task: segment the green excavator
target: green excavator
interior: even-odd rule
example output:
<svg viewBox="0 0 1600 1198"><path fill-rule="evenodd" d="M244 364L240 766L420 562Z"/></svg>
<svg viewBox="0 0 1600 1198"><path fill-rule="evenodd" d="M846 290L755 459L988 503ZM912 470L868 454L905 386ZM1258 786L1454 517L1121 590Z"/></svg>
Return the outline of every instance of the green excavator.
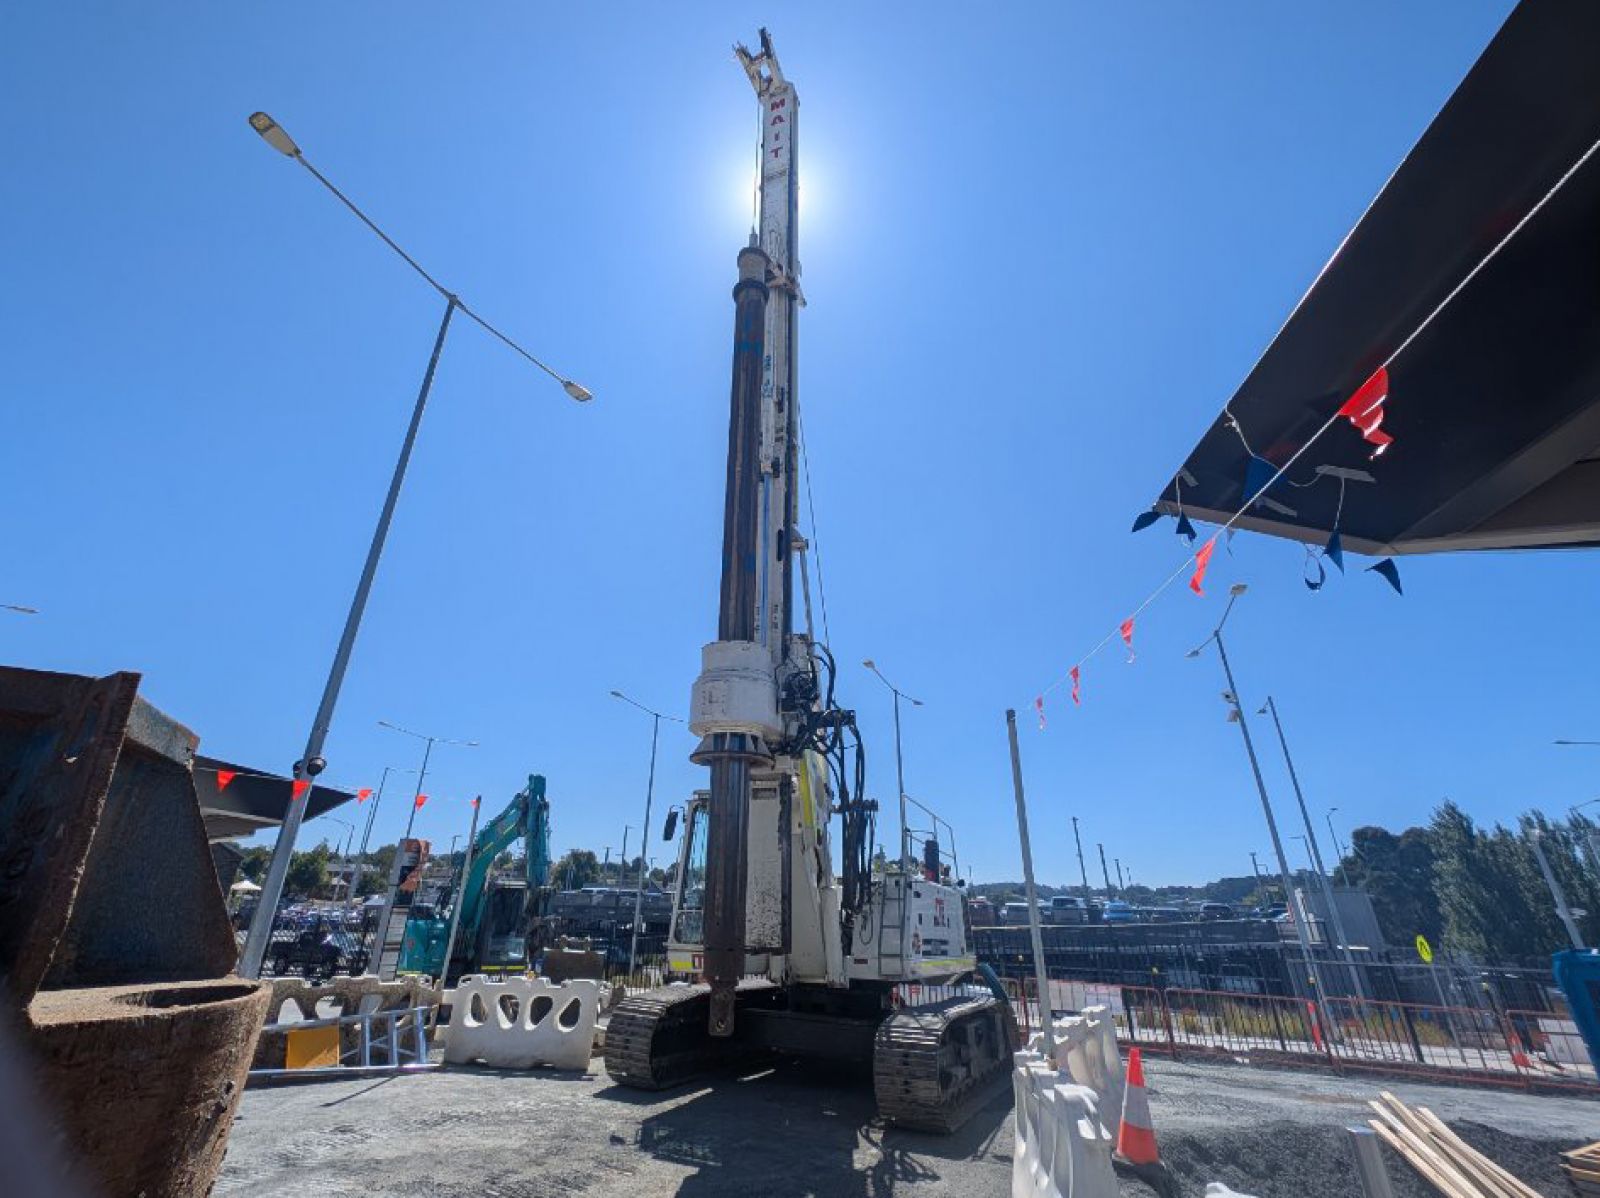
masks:
<svg viewBox="0 0 1600 1198"><path fill-rule="evenodd" d="M544 776L530 774L527 787L477 833L464 869L447 897L428 918L412 917L406 927L398 971L444 979L448 985L464 974L526 971L530 965L530 946L548 906L551 890L550 823ZM526 851L524 877L489 876L495 860L517 839L524 840ZM460 907L451 959L445 963L455 908Z"/></svg>

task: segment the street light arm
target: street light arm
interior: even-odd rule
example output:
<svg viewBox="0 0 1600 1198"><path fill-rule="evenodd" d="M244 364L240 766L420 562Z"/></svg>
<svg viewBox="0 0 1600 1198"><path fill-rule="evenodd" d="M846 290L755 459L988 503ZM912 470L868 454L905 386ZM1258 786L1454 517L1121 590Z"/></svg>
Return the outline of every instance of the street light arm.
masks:
<svg viewBox="0 0 1600 1198"><path fill-rule="evenodd" d="M571 398L579 402L587 402L594 397L588 389L556 371L513 339L484 319L435 278L329 179L316 168L281 127L266 114L257 112L251 116L249 123L268 143L300 164L442 297L484 329L559 383Z"/></svg>

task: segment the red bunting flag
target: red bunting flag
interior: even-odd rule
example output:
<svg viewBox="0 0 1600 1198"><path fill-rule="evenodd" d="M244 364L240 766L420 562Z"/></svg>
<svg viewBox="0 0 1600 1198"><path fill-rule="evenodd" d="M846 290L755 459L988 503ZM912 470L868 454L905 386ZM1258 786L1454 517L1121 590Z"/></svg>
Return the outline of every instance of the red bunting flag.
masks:
<svg viewBox="0 0 1600 1198"><path fill-rule="evenodd" d="M227 770L216 770L216 782L219 792L225 789L234 779L237 775L237 771Z"/></svg>
<svg viewBox="0 0 1600 1198"><path fill-rule="evenodd" d="M416 797L415 802L415 807L420 810L428 800L428 795L419 793Z"/></svg>
<svg viewBox="0 0 1600 1198"><path fill-rule="evenodd" d="M1203 596L1203 583L1216 542L1216 536L1214 535L1195 554L1195 570L1188 585L1195 594Z"/></svg>
<svg viewBox="0 0 1600 1198"><path fill-rule="evenodd" d="M1374 459L1382 454L1393 441L1393 437L1382 430L1384 411L1383 407L1388 395L1389 386L1386 368L1380 367L1341 407L1337 414L1346 418L1359 430L1367 442L1376 447L1371 455Z"/></svg>
<svg viewBox="0 0 1600 1198"><path fill-rule="evenodd" d="M1070 669L1069 675L1071 682L1071 696L1072 700L1075 705L1081 705L1080 688L1080 668L1075 666Z"/></svg>
<svg viewBox="0 0 1600 1198"><path fill-rule="evenodd" d="M1042 695L1035 698L1034 705L1037 712L1039 729L1042 733L1046 727L1046 721L1044 709L1044 700Z"/></svg>
<svg viewBox="0 0 1600 1198"><path fill-rule="evenodd" d="M481 796L475 797L471 800L471 804L475 809L479 807L480 803Z"/></svg>
<svg viewBox="0 0 1600 1198"><path fill-rule="evenodd" d="M296 779L292 781L292 801L300 799L311 786L310 780Z"/></svg>
<svg viewBox="0 0 1600 1198"><path fill-rule="evenodd" d="M372 788L362 788L358 790L356 795L358 804L363 802L373 794Z"/></svg>
<svg viewBox="0 0 1600 1198"><path fill-rule="evenodd" d="M1134 617L1129 617L1123 621L1120 627L1120 634L1128 649L1128 662L1131 663L1136 659L1133 647Z"/></svg>

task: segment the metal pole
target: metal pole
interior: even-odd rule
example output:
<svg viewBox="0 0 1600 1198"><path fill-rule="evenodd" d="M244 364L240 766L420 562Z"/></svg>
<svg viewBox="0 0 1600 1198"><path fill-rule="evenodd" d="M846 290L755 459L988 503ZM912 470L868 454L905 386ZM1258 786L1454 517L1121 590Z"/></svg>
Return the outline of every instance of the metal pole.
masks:
<svg viewBox="0 0 1600 1198"><path fill-rule="evenodd" d="M1368 1126L1352 1126L1347 1129L1351 1149L1364 1198L1394 1198L1394 1193L1377 1134Z"/></svg>
<svg viewBox="0 0 1600 1198"><path fill-rule="evenodd" d="M1555 901L1557 914L1563 923L1575 949L1581 952L1586 949L1580 930L1568 905L1565 895L1550 866L1542 846L1542 833L1536 829L1528 835L1531 845L1547 885Z"/></svg>
<svg viewBox="0 0 1600 1198"><path fill-rule="evenodd" d="M627 867L626 856L626 850L629 832L631 831L631 826L625 824L624 829L624 835L622 839L622 847L619 856L618 884L620 885L623 878L623 874Z"/></svg>
<svg viewBox="0 0 1600 1198"><path fill-rule="evenodd" d="M458 305L456 297L450 294L380 516L301 760L294 765L294 779L313 779L325 769L324 746L353 648L431 389L452 316ZM309 789L299 802L292 798L281 826L240 960L238 971L241 977L259 978L295 841L311 795Z"/></svg>
<svg viewBox="0 0 1600 1198"><path fill-rule="evenodd" d="M1295 902L1291 884L1291 875L1257 757L1253 745L1219 626L1214 635L1224 669L1232 704L1236 713L1280 869L1287 907L1300 909L1294 921L1298 939L1314 992L1314 1000L1330 1033L1333 1029L1323 1005L1324 991L1319 969L1311 950L1304 902Z"/></svg>
<svg viewBox="0 0 1600 1198"><path fill-rule="evenodd" d="M1274 699L1270 694L1265 704L1272 716L1306 831L1306 841L1328 911L1329 922L1334 934L1337 946L1344 958L1357 996L1363 999L1368 997L1365 985L1351 951L1333 890L1324 866L1314 829Z"/></svg>
<svg viewBox="0 0 1600 1198"><path fill-rule="evenodd" d="M404 841L410 839L431 753L431 748L437 738L429 736L423 738L426 743L421 767L418 773L418 780L405 830L396 847L396 859L400 856ZM396 888L392 884L388 889L377 930L376 941L369 963L369 968L375 975L396 900Z"/></svg>
<svg viewBox="0 0 1600 1198"><path fill-rule="evenodd" d="M1054 1058L1053 1021L1033 866L1014 709L1007 709L1006 716L1019 835L1029 916L1031 942L1038 990L1040 1028L1046 1033L1045 1041L1046 1053L1050 1058Z"/></svg>
<svg viewBox="0 0 1600 1198"><path fill-rule="evenodd" d="M475 853L475 839L481 807L481 793L473 801L473 812L461 874L461 882L457 885L452 908L451 919L439 982L442 987L448 983L454 944L456 940L460 917L465 880L471 869Z"/></svg>
<svg viewBox="0 0 1600 1198"><path fill-rule="evenodd" d="M1114 863L1117 871L1118 879L1118 889L1119 895L1125 894L1126 885L1120 860L1120 858L1114 858Z"/></svg>
<svg viewBox="0 0 1600 1198"><path fill-rule="evenodd" d="M1107 865L1103 844L1097 842L1097 847L1101 863L1105 889L1108 899L1112 896L1113 892L1109 878L1109 871Z"/></svg>
<svg viewBox="0 0 1600 1198"><path fill-rule="evenodd" d="M908 816L903 778L903 766L901 736L900 705L900 692L891 685L893 696L898 802L898 811L900 827L900 842L899 867L903 872L907 867L906 863L909 856L909 841Z"/></svg>
<svg viewBox="0 0 1600 1198"><path fill-rule="evenodd" d="M1326 814L1326 819L1335 850L1340 858L1336 870L1343 869L1345 874L1344 885L1349 888L1348 869L1344 862L1347 855L1345 848L1341 844L1334 827L1332 815L1334 809L1330 809Z"/></svg>
<svg viewBox="0 0 1600 1198"><path fill-rule="evenodd" d="M629 975L633 975L636 969L637 950L640 924L642 917L642 902L648 864L641 852L641 865L639 871L629 959ZM653 793L653 786L660 719L660 714L653 713L651 753L643 827L643 837L648 841Z"/></svg>
<svg viewBox="0 0 1600 1198"><path fill-rule="evenodd" d="M1081 842L1078 817L1073 816L1072 820L1076 849L1080 867L1080 873L1084 897L1086 902L1092 895L1089 887Z"/></svg>

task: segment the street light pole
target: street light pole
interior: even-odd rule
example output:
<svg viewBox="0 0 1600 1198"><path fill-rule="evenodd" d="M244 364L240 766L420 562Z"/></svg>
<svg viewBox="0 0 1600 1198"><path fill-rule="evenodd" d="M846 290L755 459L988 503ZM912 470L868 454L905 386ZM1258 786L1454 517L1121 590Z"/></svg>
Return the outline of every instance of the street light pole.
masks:
<svg viewBox="0 0 1600 1198"><path fill-rule="evenodd" d="M637 702L618 690L613 690L609 693L615 698L628 703L650 715L652 719L652 733L650 759L642 832L643 842L647 845L650 834L653 787L660 722L664 719L683 724L683 719L661 713ZM642 903L647 871L649 867L645 854L641 850L641 866L639 871L629 959L629 975L633 975L636 969L639 930L642 917Z"/></svg>
<svg viewBox="0 0 1600 1198"><path fill-rule="evenodd" d="M903 696L912 706L919 707L923 705L921 701L905 694L886 678L871 659L865 659L862 664L880 679L891 691L894 697L894 717L898 804L900 827L900 847L898 868L903 872L908 868L907 864L910 854L906 794L903 777L903 766L900 713L900 701Z"/></svg>
<svg viewBox="0 0 1600 1198"><path fill-rule="evenodd" d="M324 746L389 529L452 318L458 308L540 368L559 380L569 395L583 402L592 397L586 389L560 376L464 306L458 297L440 285L306 159L297 144L269 115L258 111L249 118L251 126L271 147L300 163L431 285L446 302L440 325L389 487L303 753L294 766L293 779L312 781L325 769ZM257 906L239 961L238 973L245 978L259 978L296 838L311 796L309 788L299 802L292 795L278 833Z"/></svg>
<svg viewBox="0 0 1600 1198"><path fill-rule="evenodd" d="M1329 808L1326 814L1326 819L1333 844L1339 859L1338 869L1343 869L1345 877L1344 885L1348 888L1350 884L1348 876L1348 868L1345 864L1345 859L1348 855L1347 850L1340 840L1335 829L1332 819L1332 814L1338 810L1337 806Z"/></svg>
<svg viewBox="0 0 1600 1198"><path fill-rule="evenodd" d="M1278 863L1285 893L1286 907L1292 912L1298 907L1298 915L1294 920L1297 937L1315 994L1314 1001L1323 1015L1323 1023L1331 1030L1324 1004L1325 993L1319 969L1311 950L1304 902L1295 902L1295 894L1291 889L1291 874L1259 763L1243 710L1222 635L1222 630L1235 602L1247 589L1244 583L1236 583L1230 590L1230 599L1218 624L1208 641L1216 643L1228 688L1224 697L1231 707L1232 717L1239 726ZM1188 657L1198 657L1205 643L1188 653Z"/></svg>
<svg viewBox="0 0 1600 1198"><path fill-rule="evenodd" d="M1332 887L1321 856L1314 829L1273 696L1269 695L1259 714L1270 712L1277 734L1305 828L1305 841L1328 912L1328 922L1349 972L1358 997L1366 999L1366 988L1354 959Z"/></svg>
<svg viewBox="0 0 1600 1198"><path fill-rule="evenodd" d="M325 768L324 745L390 526L456 304L452 296L446 305L410 421L346 621L303 754L294 765L294 779L315 778ZM310 798L309 790L299 801L292 798L279 831L258 904L240 957L239 974L250 979L259 977L296 837Z"/></svg>
<svg viewBox="0 0 1600 1198"><path fill-rule="evenodd" d="M1076 849L1080 867L1080 874L1085 902L1092 896L1088 882L1081 841L1078 817L1072 816L1072 822Z"/></svg>
<svg viewBox="0 0 1600 1198"><path fill-rule="evenodd" d="M383 796L387 778L391 772L415 772L408 768L400 769L390 766L385 766L380 781L380 785L375 794L373 801L374 805L369 811L363 834L360 851L360 855L364 861L369 848L370 838L379 804Z"/></svg>

